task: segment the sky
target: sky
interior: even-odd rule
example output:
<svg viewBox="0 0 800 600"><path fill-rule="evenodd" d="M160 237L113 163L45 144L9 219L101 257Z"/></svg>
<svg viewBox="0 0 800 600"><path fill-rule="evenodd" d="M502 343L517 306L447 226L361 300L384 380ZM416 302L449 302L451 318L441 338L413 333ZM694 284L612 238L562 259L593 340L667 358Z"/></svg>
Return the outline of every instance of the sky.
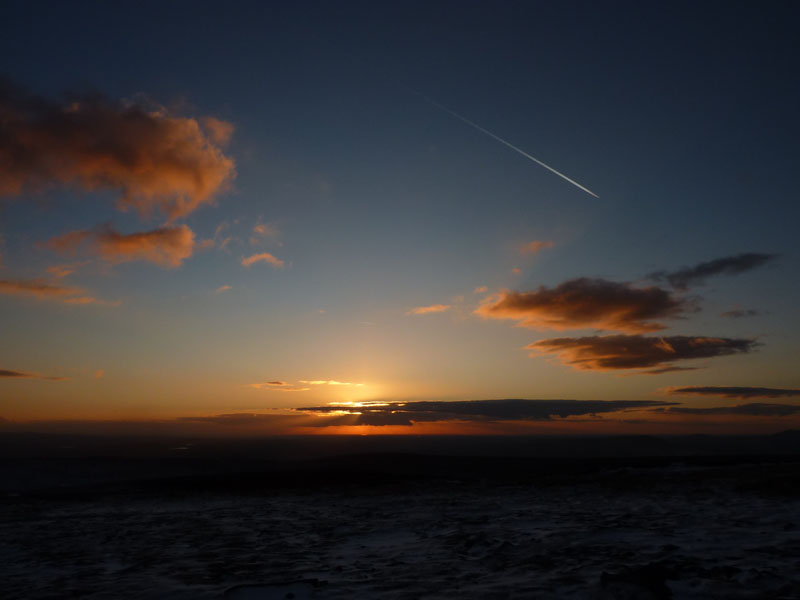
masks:
<svg viewBox="0 0 800 600"><path fill-rule="evenodd" d="M800 337L796 184L800 54L794 29L799 9L791 3L455 2L133 3L11 1L0 24L0 330L0 423L4 427L98 423L108 431L134 421L143 427L275 433L768 432L800 426ZM544 404L439 404L508 399L610 402L602 405Z"/></svg>

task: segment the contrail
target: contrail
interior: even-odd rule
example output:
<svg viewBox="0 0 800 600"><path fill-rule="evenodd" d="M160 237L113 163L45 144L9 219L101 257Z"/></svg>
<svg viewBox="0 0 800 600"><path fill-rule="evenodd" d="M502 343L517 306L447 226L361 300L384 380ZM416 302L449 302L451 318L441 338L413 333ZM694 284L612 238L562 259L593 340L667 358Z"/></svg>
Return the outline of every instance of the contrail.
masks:
<svg viewBox="0 0 800 600"><path fill-rule="evenodd" d="M577 182L512 144L480 126L472 121L437 102L421 93L406 86L402 86L408 90L422 98L429 103L503 144L562 178L595 198L599 198L599 196Z"/></svg>

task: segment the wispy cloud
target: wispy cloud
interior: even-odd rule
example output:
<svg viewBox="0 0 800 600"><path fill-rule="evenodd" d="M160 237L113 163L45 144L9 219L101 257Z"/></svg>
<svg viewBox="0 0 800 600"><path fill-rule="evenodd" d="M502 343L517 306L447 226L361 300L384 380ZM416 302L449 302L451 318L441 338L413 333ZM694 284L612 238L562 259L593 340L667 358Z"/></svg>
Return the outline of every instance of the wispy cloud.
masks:
<svg viewBox="0 0 800 600"><path fill-rule="evenodd" d="M275 268L284 268L284 261L267 252L256 254L241 259L241 264L246 267L248 267L259 262L265 262L271 265Z"/></svg>
<svg viewBox="0 0 800 600"><path fill-rule="evenodd" d="M757 316L760 314L757 310L751 309L732 309L734 310L726 311L719 315L726 318L737 319Z"/></svg>
<svg viewBox="0 0 800 600"><path fill-rule="evenodd" d="M720 397L734 399L765 398L795 397L800 396L800 389L736 386L685 386L683 387L672 387L664 388L663 392L669 395L692 395Z"/></svg>
<svg viewBox="0 0 800 600"><path fill-rule="evenodd" d="M517 320L519 326L537 329L553 329L558 330L592 328L634 333L654 331L665 327L655 319L674 318L693 308L689 303L658 287L637 288L628 283L619 283L602 279L580 278L567 281L551 289L542 286L538 290L525 292L505 291L486 300L474 313L485 318Z"/></svg>
<svg viewBox="0 0 800 600"><path fill-rule="evenodd" d="M488 291L488 287L484 285L485 286L480 286L476 287L473 291L473 294L480 294L484 293Z"/></svg>
<svg viewBox="0 0 800 600"><path fill-rule="evenodd" d="M232 289L232 286L228 285L222 285L215 290L216 293L222 293L228 291Z"/></svg>
<svg viewBox="0 0 800 600"><path fill-rule="evenodd" d="M0 380L5 379L35 379L49 381L63 381L69 379L68 377L52 376L47 376L36 373L4 369L0 369Z"/></svg>
<svg viewBox="0 0 800 600"><path fill-rule="evenodd" d="M571 337L540 340L525 347L536 352L556 355L561 362L580 370L606 371L613 370L653 368L657 370L644 373L653 374L682 369L673 365L676 361L710 358L748 352L758 345L754 340L691 336L677 336L649 337L638 335L612 335L571 338Z"/></svg>
<svg viewBox="0 0 800 600"><path fill-rule="evenodd" d="M250 239L251 245L257 245L269 239L274 240L280 235L280 231L276 225L260 221L253 227ZM277 245L282 245L279 241Z"/></svg>
<svg viewBox="0 0 800 600"><path fill-rule="evenodd" d="M317 386L321 385L338 386L351 386L360 387L364 385L363 383L344 382L333 380L300 380L300 383L309 385L313 385Z"/></svg>
<svg viewBox="0 0 800 600"><path fill-rule="evenodd" d="M187 225L161 227L151 231L123 234L115 231L110 225L94 230L82 230L72 231L50 239L46 245L52 249L65 254L74 254L79 251L97 256L112 264L116 264L135 261L147 261L166 268L176 268L192 255L194 248L194 233Z"/></svg>
<svg viewBox="0 0 800 600"><path fill-rule="evenodd" d="M660 270L649 274L647 278L656 281L666 281L676 289L684 291L696 284L703 284L707 278L718 275L736 275L749 271L766 264L779 256L775 254L749 253L744 253L733 256L724 257L701 263L691 267L685 267L675 271Z"/></svg>
<svg viewBox="0 0 800 600"><path fill-rule="evenodd" d="M547 241L535 240L520 245L519 252L524 255L529 254L536 254L544 249L549 249L554 247L554 241Z"/></svg>
<svg viewBox="0 0 800 600"><path fill-rule="evenodd" d="M435 305L421 306L413 308L406 312L406 315L421 315L444 312L449 310L453 307L451 305L437 304Z"/></svg>
<svg viewBox="0 0 800 600"><path fill-rule="evenodd" d="M267 381L269 382L247 384L249 388L264 390L270 390L284 392L300 392L309 390L312 388L296 386L280 380Z"/></svg>
<svg viewBox="0 0 800 600"><path fill-rule="evenodd" d="M78 262L80 263L75 263L54 265L47 267L46 272L51 276L60 279L68 276L74 273L77 269L86 264L85 262Z"/></svg>
<svg viewBox="0 0 800 600"><path fill-rule="evenodd" d="M6 81L0 81L0 112L3 116L3 134L0 138L0 153L5 167L0 171L0 196L17 196L59 185L71 185L87 190L116 190L120 192L119 206L123 209L134 208L145 216L157 208L170 220L188 215L201 205L211 202L216 194L226 189L235 175L234 161L223 153L221 146L231 135L232 125L216 118L197 119L170 114L165 108L140 101L115 101L96 93L60 102L36 97Z"/></svg>
<svg viewBox="0 0 800 600"><path fill-rule="evenodd" d="M58 283L45 281L40 279L2 279L0 283L0 294L28 297L44 300L58 301L65 304L82 305L95 304L102 305L117 306L122 303L118 301L113 302L101 300L85 294L85 290L77 287L65 286Z"/></svg>

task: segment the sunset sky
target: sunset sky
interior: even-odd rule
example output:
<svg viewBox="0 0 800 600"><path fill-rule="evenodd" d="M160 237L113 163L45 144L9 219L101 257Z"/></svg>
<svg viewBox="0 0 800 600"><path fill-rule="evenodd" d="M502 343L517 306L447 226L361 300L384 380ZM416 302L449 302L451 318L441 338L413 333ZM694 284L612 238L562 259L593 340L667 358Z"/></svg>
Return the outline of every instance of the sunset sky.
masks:
<svg viewBox="0 0 800 600"><path fill-rule="evenodd" d="M800 427L798 200L800 73L796 4L537 2L485 2L90 2L7 2L0 28L0 383L0 425L7 428L101 421L109 432L133 420L157 431L235 431L285 433L764 432ZM611 404L452 404L440 402L502 399L615 401ZM509 143L592 191L597 198L510 148Z"/></svg>

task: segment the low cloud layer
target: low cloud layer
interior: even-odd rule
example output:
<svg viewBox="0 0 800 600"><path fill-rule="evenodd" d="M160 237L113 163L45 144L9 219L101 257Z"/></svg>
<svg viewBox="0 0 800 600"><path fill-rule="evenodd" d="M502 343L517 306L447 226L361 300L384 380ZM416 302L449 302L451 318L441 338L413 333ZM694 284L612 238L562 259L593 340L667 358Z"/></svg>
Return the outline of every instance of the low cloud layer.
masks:
<svg viewBox="0 0 800 600"><path fill-rule="evenodd" d="M758 345L754 340L690 336L674 336L652 337L637 335L611 335L605 336L573 337L546 339L529 344L526 348L541 353L555 355L563 363L580 370L606 371L628 369L654 369L644 373L653 374L683 369L674 365L675 361L703 359L749 352Z"/></svg>
<svg viewBox="0 0 800 600"><path fill-rule="evenodd" d="M168 268L175 268L181 265L184 260L192 256L195 244L195 237L193 231L185 225L170 227L162 227L151 231L123 234L108 226L95 230L80 230L69 232L48 241L47 246L63 254L87 253L99 257L112 264L136 261L146 261Z"/></svg>
<svg viewBox="0 0 800 600"><path fill-rule="evenodd" d="M413 308L406 312L406 315L412 316L413 315L421 315L444 312L449 310L453 307L450 305L437 304L435 305L421 306Z"/></svg>
<svg viewBox="0 0 800 600"><path fill-rule="evenodd" d="M507 291L488 299L474 312L485 318L517 320L521 327L558 330L592 328L637 333L655 331L666 327L656 319L674 318L693 308L685 301L658 287L637 288L628 283L620 283L600 279L580 278L567 281L551 289L542 286L537 291L519 292Z"/></svg>
<svg viewBox="0 0 800 600"><path fill-rule="evenodd" d="M0 380L5 379L36 379L50 381L63 381L68 379L68 377L47 376L36 373L12 370L4 369L0 369Z"/></svg>
<svg viewBox="0 0 800 600"><path fill-rule="evenodd" d="M729 415L752 416L775 417L788 416L800 414L800 405L773 404L761 403L751 403L727 407L696 408L682 407L671 407L664 409L657 409L668 413L673 413L693 415Z"/></svg>
<svg viewBox="0 0 800 600"><path fill-rule="evenodd" d="M744 253L738 255L720 258L670 272L663 270L648 274L648 278L655 281L666 281L675 289L684 291L695 285L703 284L707 278L718 275L736 275L749 271L766 264L776 258L777 254Z"/></svg>
<svg viewBox="0 0 800 600"><path fill-rule="evenodd" d="M6 81L0 80L0 196L15 196L65 185L85 190L112 190L120 192L119 206L123 209L133 208L145 216L157 209L170 220L188 215L201 205L211 202L216 194L226 189L235 175L234 163L220 148L230 137L233 125L214 118L197 119L172 115L162 107L151 107L142 102L115 101L98 94L88 95L61 102L34 96Z"/></svg>
<svg viewBox="0 0 800 600"><path fill-rule="evenodd" d="M720 386L687 386L683 387L673 387L665 388L664 392L669 395L690 395L709 396L736 399L763 398L769 398L792 397L800 396L800 389L791 389L760 387Z"/></svg>
<svg viewBox="0 0 800 600"><path fill-rule="evenodd" d="M652 401L602 401L510 399L506 400L444 401L421 401L384 403L354 407L330 406L321 406L298 408L297 411L319 414L340 414L344 411L349 412L358 418L352 425L370 425L377 426L400 425L411 426L413 422L462 421L490 422L497 421L549 421L555 418L565 418L615 412L631 409L668 406L675 403Z"/></svg>

